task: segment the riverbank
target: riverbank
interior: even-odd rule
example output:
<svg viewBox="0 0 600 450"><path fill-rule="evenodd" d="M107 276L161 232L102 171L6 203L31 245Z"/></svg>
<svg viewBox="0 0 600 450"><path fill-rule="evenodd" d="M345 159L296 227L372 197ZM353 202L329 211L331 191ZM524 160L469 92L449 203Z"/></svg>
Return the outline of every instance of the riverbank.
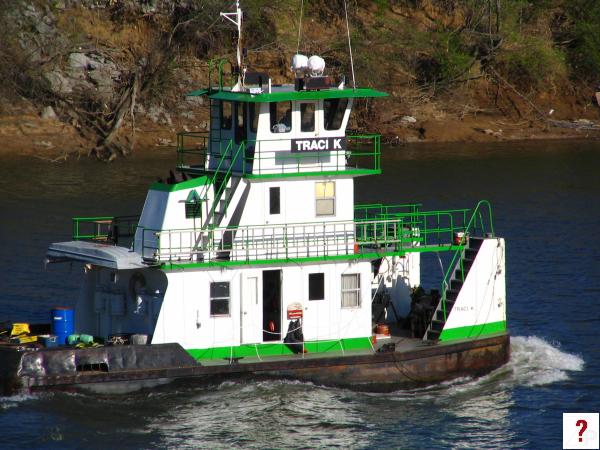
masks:
<svg viewBox="0 0 600 450"><path fill-rule="evenodd" d="M576 128L557 127L540 120L517 120L494 114L467 116L460 118L447 114L442 117L429 117L400 120L393 124L387 123L371 125L368 131L382 133L382 139L385 144L397 145L426 143L487 143L507 141L548 140L557 139L600 139L600 131L591 129L593 121L573 122L564 121L563 124L573 123ZM14 108L11 115L0 115L0 158L15 155L28 156L56 162L68 159L87 158L94 143L82 137L77 127L54 118L42 116L41 112L30 106ZM189 120L178 118L171 119L169 123L161 123L142 117L136 121L135 130L128 126L123 129L120 134L121 139L133 148L132 154L149 154L176 148L176 133L180 131L206 131L206 121L201 112L196 114L199 119Z"/></svg>
<svg viewBox="0 0 600 450"><path fill-rule="evenodd" d="M600 109L595 98L600 48L590 37L600 11L576 8L577 0L563 6L535 5L516 1L483 9L470 2L455 2L451 9L430 0L414 2L360 2L349 8L349 24L337 2L311 1L301 15L297 3L244 0L244 46L247 51L243 63L248 70L267 73L274 84L293 82L289 63L294 53L322 55L326 62L326 74L351 85L355 74L358 86L369 86L388 92L391 97L357 105L350 127L360 132L380 132L388 144L423 142L492 142L508 140L595 138L600 127ZM219 18L223 2L143 2L135 0L28 1L15 0L0 10L0 80L0 154L24 154L53 160L92 155L104 161L175 144L176 131L205 131L209 123L205 104L201 98L185 98L185 93L208 85L210 68L222 60L234 61L232 26ZM233 66L223 63L223 84L232 86ZM353 64L351 68L346 36L348 23L352 34ZM212 70L213 85L218 74Z"/></svg>

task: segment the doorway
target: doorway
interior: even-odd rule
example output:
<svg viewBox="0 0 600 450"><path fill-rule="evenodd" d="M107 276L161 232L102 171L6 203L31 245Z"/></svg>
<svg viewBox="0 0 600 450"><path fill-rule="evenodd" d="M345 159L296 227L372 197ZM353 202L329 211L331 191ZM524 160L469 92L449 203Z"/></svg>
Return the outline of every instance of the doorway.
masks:
<svg viewBox="0 0 600 450"><path fill-rule="evenodd" d="M263 287L262 291L263 299L263 341L277 341L281 340L281 289L282 270L266 270L262 272L263 276Z"/></svg>

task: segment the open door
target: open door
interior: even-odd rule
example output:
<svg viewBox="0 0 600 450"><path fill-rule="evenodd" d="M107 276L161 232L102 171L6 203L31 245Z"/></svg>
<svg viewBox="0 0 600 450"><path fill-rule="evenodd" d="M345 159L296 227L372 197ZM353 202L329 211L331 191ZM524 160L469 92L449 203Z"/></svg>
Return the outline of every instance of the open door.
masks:
<svg viewBox="0 0 600 450"><path fill-rule="evenodd" d="M281 340L281 306L282 302L281 293L281 288L282 270L266 270L262 272L263 276L263 287L262 291L263 297L263 341L277 341Z"/></svg>

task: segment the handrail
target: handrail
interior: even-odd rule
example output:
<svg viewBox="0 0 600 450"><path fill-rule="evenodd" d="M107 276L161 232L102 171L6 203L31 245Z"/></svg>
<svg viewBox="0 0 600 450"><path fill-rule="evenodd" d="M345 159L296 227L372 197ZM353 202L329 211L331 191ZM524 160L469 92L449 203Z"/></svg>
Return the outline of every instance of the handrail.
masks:
<svg viewBox="0 0 600 450"><path fill-rule="evenodd" d="M240 152L244 153L245 147L245 142L242 142L239 146L235 154L232 159L227 171L224 175L223 179L218 190L214 195L213 204L210 211L207 216L207 222L214 213L214 212L223 192L227 185L229 179L230 179L232 171L239 157ZM245 174L245 160L243 165L242 163L242 173ZM215 177L218 173L218 169L215 173Z"/></svg>
<svg viewBox="0 0 600 450"><path fill-rule="evenodd" d="M462 280L464 283L464 269L462 256L464 251L464 243L462 243L462 247L455 252L444 275L441 288L442 294L441 302L444 320L447 321L446 298L447 290L449 286L450 278L455 271L458 264L461 264L461 270ZM464 239L465 243L469 233L476 230L477 219L479 219L482 232L485 233L485 227L481 211L484 207L487 208L491 236L494 236L492 209L490 202L486 200L480 200L474 209L464 231L465 235Z"/></svg>
<svg viewBox="0 0 600 450"><path fill-rule="evenodd" d="M381 172L381 136L377 134L367 134L363 135L347 135L348 145L346 151L329 151L297 153L291 151L291 138L287 138L252 140L243 140L245 147L243 155L244 161L248 164L252 164L252 174L259 175L309 171L312 169L322 171L336 171L352 169L359 169L357 161L354 166L350 164L351 159L372 158L372 163L368 164L367 170L375 172ZM234 143L234 139L223 140L198 132L183 132L178 134L178 166L180 170L214 170L208 166L209 157L222 160L228 154L221 151L221 146L226 144L229 149ZM204 162L199 166L186 166L185 161L185 154L194 154L204 156ZM204 140L199 147L186 147L185 138L195 138ZM361 149L364 141L370 141L371 148L367 150Z"/></svg>
<svg viewBox="0 0 600 450"><path fill-rule="evenodd" d="M224 157L229 150L230 152L233 145L233 140L230 140L228 145L225 150L224 154L219 163L208 183L204 185L200 194L200 199L207 202L207 220L209 219L208 208L208 191L210 187L214 185L220 172L221 167L226 158Z"/></svg>
<svg viewBox="0 0 600 450"><path fill-rule="evenodd" d="M123 237L133 237L139 221L139 215L132 215L130 216L106 216L84 217L76 217L72 218L72 239L76 241L82 240L105 241L117 244L119 239ZM92 227L87 233L81 231L84 224L88 224L88 231Z"/></svg>
<svg viewBox="0 0 600 450"><path fill-rule="evenodd" d="M143 256L156 262L179 260L200 260L204 261L219 260L226 254L226 259L241 260L291 258L314 256L324 257L344 255L380 253L399 254L408 252L439 251L454 250L453 237L457 232L464 232L465 228L462 218L465 210L419 212L415 214L408 213L387 219L313 222L216 227L198 229L142 230ZM152 237L147 242L145 236Z"/></svg>

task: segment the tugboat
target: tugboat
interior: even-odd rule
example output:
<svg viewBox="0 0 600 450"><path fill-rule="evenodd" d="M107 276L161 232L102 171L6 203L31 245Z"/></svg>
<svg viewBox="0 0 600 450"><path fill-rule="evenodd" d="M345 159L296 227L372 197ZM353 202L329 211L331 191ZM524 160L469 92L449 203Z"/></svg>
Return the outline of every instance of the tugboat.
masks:
<svg viewBox="0 0 600 450"><path fill-rule="evenodd" d="M243 376L286 377L327 385L382 391L484 374L508 362L509 338L506 322L505 241L494 233L490 203L482 199L474 208L425 211L420 204L355 204L354 179L381 174L381 137L376 134L348 134L346 130L354 99L386 97L386 93L370 88L359 88L325 75L323 58L293 56L294 84L276 86L268 75L244 69L238 42L235 84L228 88L223 81L225 60L211 66L211 79L217 74L217 84L187 94L208 99L211 129L206 133L184 132L177 135L177 171L166 180L151 184L140 216L73 218L73 240L49 245L47 263L78 262L83 265L83 284L71 328L61 334L56 348L35 342L0 345L1 377L4 393L43 389L76 389L95 386L147 385L177 379L208 380ZM439 287L428 292L421 288L420 256L427 252L446 253L447 269ZM241 30L242 13L238 4L235 12L223 14Z"/></svg>

